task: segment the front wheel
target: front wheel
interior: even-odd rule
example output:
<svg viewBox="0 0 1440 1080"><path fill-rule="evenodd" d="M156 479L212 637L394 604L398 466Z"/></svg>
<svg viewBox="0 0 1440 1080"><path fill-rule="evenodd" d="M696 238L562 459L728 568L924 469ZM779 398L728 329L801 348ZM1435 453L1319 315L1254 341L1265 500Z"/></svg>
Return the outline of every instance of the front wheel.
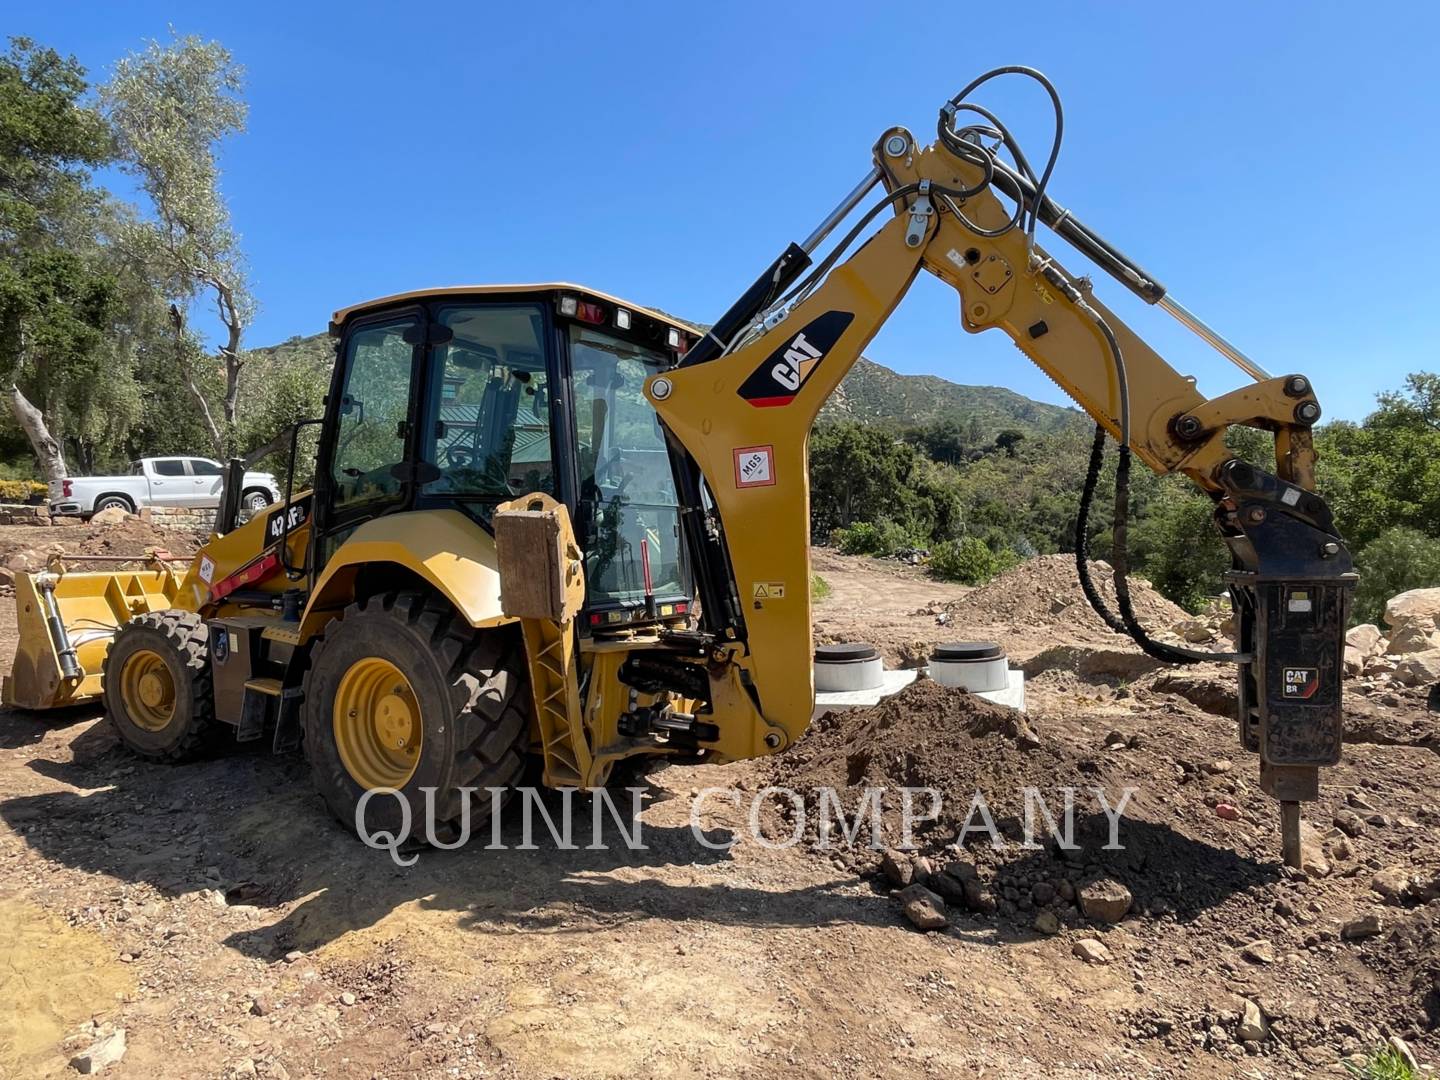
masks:
<svg viewBox="0 0 1440 1080"><path fill-rule="evenodd" d="M472 829L488 817L492 804L488 788L512 789L524 769L528 735L528 686L519 637L509 628L474 630L443 601L413 593L390 593L350 606L327 630L313 652L304 687L304 744L317 787L334 816L353 831L399 830L407 814L393 795L371 797L359 819L360 800L368 789L393 789L408 810L411 836L425 836L426 788L432 789L437 840L451 838L470 799Z"/></svg>
<svg viewBox="0 0 1440 1080"><path fill-rule="evenodd" d="M208 634L200 615L175 609L137 615L119 629L107 653L103 668L103 692L107 715L122 742L132 751L151 758L178 761L193 759L208 749L217 726L214 714L211 672L208 663Z"/></svg>

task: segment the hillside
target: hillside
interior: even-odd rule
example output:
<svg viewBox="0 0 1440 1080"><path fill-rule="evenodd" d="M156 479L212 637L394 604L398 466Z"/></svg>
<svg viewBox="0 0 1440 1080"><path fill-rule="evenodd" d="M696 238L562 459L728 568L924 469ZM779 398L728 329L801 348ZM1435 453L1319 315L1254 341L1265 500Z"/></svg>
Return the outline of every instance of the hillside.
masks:
<svg viewBox="0 0 1440 1080"><path fill-rule="evenodd" d="M821 420L855 419L868 422L911 426L944 419L970 426L973 421L981 437L987 441L1005 427L1048 434L1073 427L1081 419L1077 410L1042 403L1001 387L959 385L934 375L904 375L862 356L821 412Z"/></svg>
<svg viewBox="0 0 1440 1080"><path fill-rule="evenodd" d="M934 375L904 375L862 356L821 413L821 420L849 419L907 427L945 418L976 429L977 441L989 442L1001 429L1014 428L1031 433L1052 433L1072 427L1081 419L1078 411L1042 403L1001 387L959 385ZM301 362L328 365L333 357L333 341L325 334L293 337L281 343L250 350L255 359L265 365Z"/></svg>

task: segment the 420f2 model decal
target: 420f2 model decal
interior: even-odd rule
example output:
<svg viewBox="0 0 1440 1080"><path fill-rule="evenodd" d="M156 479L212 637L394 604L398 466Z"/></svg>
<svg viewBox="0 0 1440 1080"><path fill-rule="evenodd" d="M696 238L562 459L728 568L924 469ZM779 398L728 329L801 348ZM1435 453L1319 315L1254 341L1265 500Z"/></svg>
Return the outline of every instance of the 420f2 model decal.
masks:
<svg viewBox="0 0 1440 1080"><path fill-rule="evenodd" d="M822 362L854 318L853 312L829 311L815 318L799 331L792 334L749 375L738 389L739 395L755 407L775 407L788 405Z"/></svg>

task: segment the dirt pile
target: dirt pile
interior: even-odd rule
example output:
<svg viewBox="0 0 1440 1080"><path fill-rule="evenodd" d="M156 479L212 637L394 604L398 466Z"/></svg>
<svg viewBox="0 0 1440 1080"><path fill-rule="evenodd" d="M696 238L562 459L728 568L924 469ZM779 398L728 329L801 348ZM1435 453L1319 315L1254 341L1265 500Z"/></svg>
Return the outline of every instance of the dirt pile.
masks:
<svg viewBox="0 0 1440 1080"><path fill-rule="evenodd" d="M43 570L52 554L72 555L134 556L138 562L148 549L162 550L182 559L189 559L206 539L204 535L183 530L160 528L135 516L127 516L123 521L111 525L89 526L13 527L0 528L0 566L11 573ZM119 562L87 564L77 560L70 569L117 569L130 564Z"/></svg>
<svg viewBox="0 0 1440 1080"><path fill-rule="evenodd" d="M116 524L94 527L87 530L78 544L78 553L104 555L143 555L147 547L169 551L172 555L187 557L193 554L206 538L203 534L183 530L162 528L137 517L131 516ZM76 551L70 545L66 544L67 551Z"/></svg>
<svg viewBox="0 0 1440 1080"><path fill-rule="evenodd" d="M944 606L954 625L967 627L996 626L1023 627L1031 630L1053 628L1070 633L1081 631L1111 637L1115 636L1090 606L1081 588L1072 555L1048 555L1028 559L985 585ZM1189 618L1185 611L1155 591L1147 582L1132 575L1130 579L1131 602L1141 623L1154 632L1166 631ZM1106 562L1090 562L1092 577L1112 610L1117 610L1112 569Z"/></svg>
<svg viewBox="0 0 1440 1080"><path fill-rule="evenodd" d="M1125 809L1120 835L1124 850L1107 850L1112 830L1105 808L1119 805L1126 787L1146 788L1149 755L1114 754L1109 739L1086 746L1048 737L1022 713L922 679L874 707L828 714L772 766L771 783L798 792L806 802L805 832L816 848L840 865L862 872L881 872L885 849L904 842L905 789L931 789L938 794L938 811L925 821L934 799L924 791L910 796L915 829L909 855L925 858L936 875L956 859L965 866L953 872L978 879L991 899L961 906L1029 924L1039 908L1051 908L1065 925L1081 925L1077 896L1087 881L1114 878L1126 891L1126 909L1161 914L1215 902L1220 897L1274 877L1275 869L1238 859L1230 852L1198 843L1169 828L1174 808L1160 803L1150 817L1150 799L1136 795ZM833 831L821 848L821 803L834 797L846 814L835 826L853 830L857 815L864 816L867 789L879 789L880 846L871 847L868 826L852 844ZM1067 789L1073 789L1073 848L1055 845L1041 810L1063 827ZM1205 867L1199 884L1173 896L1175 880L1194 877L1197 862ZM782 830L791 832L794 817L781 802Z"/></svg>

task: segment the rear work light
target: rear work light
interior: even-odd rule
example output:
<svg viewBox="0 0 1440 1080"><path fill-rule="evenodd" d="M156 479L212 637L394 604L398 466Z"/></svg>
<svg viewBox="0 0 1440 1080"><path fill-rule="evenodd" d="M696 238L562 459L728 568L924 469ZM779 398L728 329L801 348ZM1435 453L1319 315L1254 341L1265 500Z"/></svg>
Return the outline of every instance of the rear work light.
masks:
<svg viewBox="0 0 1440 1080"><path fill-rule="evenodd" d="M678 350L681 348L682 338L678 330L672 327L667 330L667 343L668 347L674 350Z"/></svg>
<svg viewBox="0 0 1440 1080"><path fill-rule="evenodd" d="M632 316L630 311L626 309L617 307L615 311L615 326L619 329L628 331L631 327Z"/></svg>
<svg viewBox="0 0 1440 1080"><path fill-rule="evenodd" d="M558 305L561 316L573 317L577 314L578 301L576 297L572 296L561 296Z"/></svg>

